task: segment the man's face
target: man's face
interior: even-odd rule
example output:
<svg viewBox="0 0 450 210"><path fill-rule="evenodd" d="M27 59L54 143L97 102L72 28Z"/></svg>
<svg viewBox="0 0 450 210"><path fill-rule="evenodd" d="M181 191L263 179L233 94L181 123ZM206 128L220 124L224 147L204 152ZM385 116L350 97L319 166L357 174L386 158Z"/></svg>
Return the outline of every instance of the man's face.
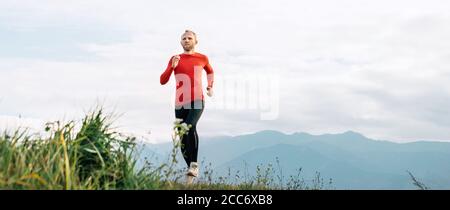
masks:
<svg viewBox="0 0 450 210"><path fill-rule="evenodd" d="M195 46L197 41L196 41L195 37L192 33L188 32L186 33L184 33L181 38L181 44L182 46L185 51L189 51L193 49Z"/></svg>

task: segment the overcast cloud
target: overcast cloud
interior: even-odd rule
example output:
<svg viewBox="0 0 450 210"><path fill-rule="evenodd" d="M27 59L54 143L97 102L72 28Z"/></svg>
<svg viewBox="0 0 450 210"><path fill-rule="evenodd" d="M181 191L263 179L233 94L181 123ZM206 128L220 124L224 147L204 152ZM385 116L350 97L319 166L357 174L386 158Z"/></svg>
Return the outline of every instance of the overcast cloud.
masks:
<svg viewBox="0 0 450 210"><path fill-rule="evenodd" d="M173 74L169 83L164 86L159 85L159 76L164 70L171 55L181 52L179 38L184 29L191 29L197 32L199 39L198 51L207 55L215 71L215 95L212 99L206 96L207 107L198 125L199 136L236 135L267 129L279 130L286 133L307 132L314 134L337 133L353 130L372 138L403 142L418 140L450 140L450 40L450 2L442 0L416 1L364 1L360 0L326 1L270 1L266 0L240 1L117 1L92 0L88 1L24 0L20 1L4 0L0 6L0 128L22 125L41 130L44 122L59 119L76 119L99 102L122 116L115 122L119 129L145 138L151 142L169 141L174 114L173 107L175 84ZM258 85L259 91L250 91L249 95L239 95L242 91L231 88L239 81L257 81L274 86ZM257 106L252 108L248 102L240 108L234 97L239 100L253 98L257 101ZM262 114L271 110L277 114L270 119L262 119ZM271 94L264 94L270 86Z"/></svg>

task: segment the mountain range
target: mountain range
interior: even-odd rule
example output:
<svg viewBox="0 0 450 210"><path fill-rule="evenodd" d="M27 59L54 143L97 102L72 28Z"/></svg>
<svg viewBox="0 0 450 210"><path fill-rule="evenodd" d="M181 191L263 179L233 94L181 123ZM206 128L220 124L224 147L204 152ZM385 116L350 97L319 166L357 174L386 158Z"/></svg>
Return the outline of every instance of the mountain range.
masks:
<svg viewBox="0 0 450 210"><path fill-rule="evenodd" d="M225 176L228 171L246 173L251 176L255 175L257 166L266 166L271 163L277 173L285 178L291 175L296 175L301 167L301 176L306 180L311 180L319 173L324 180L332 179L332 186L336 189L418 189L414 185L408 171L428 187L432 189L450 189L450 143L446 142L419 141L408 143L396 143L389 141L376 140L370 139L359 133L351 131L335 134L312 135L304 132L299 132L288 134L272 130L265 130L251 134L235 136L219 136L200 139L199 148L199 162L210 165L216 175ZM141 157L146 157L154 162L167 160L167 156L172 147L172 142L162 144L145 144L141 153ZM180 159L180 163L184 164L184 160Z"/></svg>

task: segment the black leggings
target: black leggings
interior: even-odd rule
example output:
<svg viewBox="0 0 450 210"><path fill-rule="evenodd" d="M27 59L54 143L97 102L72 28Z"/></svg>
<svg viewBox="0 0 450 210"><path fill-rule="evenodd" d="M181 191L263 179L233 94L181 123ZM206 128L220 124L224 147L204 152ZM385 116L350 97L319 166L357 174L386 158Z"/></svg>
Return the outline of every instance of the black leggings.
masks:
<svg viewBox="0 0 450 210"><path fill-rule="evenodd" d="M191 162L197 162L198 150L198 135L196 130L196 126L198 121L199 120L204 109L204 100L196 100L184 106L175 106L175 114L176 118L179 118L183 120L181 123L185 122L187 125L191 124L192 126L189 130L188 134L183 136L181 142L182 143L181 148L182 153L185 160L189 168Z"/></svg>

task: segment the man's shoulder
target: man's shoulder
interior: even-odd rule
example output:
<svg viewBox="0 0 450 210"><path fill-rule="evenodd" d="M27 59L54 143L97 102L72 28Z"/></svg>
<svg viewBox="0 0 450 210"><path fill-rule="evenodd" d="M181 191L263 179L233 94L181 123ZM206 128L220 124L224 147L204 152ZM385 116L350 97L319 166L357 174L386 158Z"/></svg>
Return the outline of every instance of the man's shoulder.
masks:
<svg viewBox="0 0 450 210"><path fill-rule="evenodd" d="M201 53L196 52L196 55L201 58L207 59L208 57L205 55Z"/></svg>

